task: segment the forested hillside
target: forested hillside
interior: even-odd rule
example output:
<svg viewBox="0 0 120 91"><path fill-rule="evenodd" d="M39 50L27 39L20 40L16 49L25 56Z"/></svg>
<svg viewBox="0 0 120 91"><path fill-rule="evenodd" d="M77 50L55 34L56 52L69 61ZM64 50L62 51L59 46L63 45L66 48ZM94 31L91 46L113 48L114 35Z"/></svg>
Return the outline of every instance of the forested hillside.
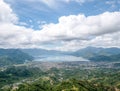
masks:
<svg viewBox="0 0 120 91"><path fill-rule="evenodd" d="M14 64L20 64L25 62L26 61L32 61L33 59L33 57L29 55L28 54L23 52L18 49L0 49L0 66L6 66Z"/></svg>
<svg viewBox="0 0 120 91"><path fill-rule="evenodd" d="M70 54L76 56L80 56L84 58L89 59L89 60L98 62L103 61L103 62L106 61L110 62L111 61L120 61L120 48L113 48L115 47L111 48L101 48L91 47L88 47L81 49Z"/></svg>

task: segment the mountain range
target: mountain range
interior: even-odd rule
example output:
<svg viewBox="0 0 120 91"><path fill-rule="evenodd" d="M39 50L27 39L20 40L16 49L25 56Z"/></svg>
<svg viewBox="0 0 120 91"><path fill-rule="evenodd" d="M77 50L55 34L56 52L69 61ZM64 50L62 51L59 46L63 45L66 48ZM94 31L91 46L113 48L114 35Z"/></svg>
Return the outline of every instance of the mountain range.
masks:
<svg viewBox="0 0 120 91"><path fill-rule="evenodd" d="M56 56L61 55L59 56L66 55L70 55L78 57L82 57L92 61L120 61L120 48L113 47L111 48L106 48L98 47L100 48L94 47L85 47L87 48L80 49L74 52L70 51L66 52L62 51L49 50L39 49L23 49L22 51L29 54L30 55L36 57L41 57L50 56L54 56L52 57Z"/></svg>
<svg viewBox="0 0 120 91"><path fill-rule="evenodd" d="M64 60L64 56L67 55L67 57L72 56L85 58L85 59L96 62L106 61L111 62L116 61L120 61L120 48L113 47L111 48L103 48L91 47L87 47L82 49L81 49L74 52L68 51L70 52L59 51L53 50L37 49L0 49L0 66L2 66L14 64L20 64L25 62L26 61L31 61L37 58L47 57L50 56L54 58L54 57L58 56L62 56L62 60Z"/></svg>
<svg viewBox="0 0 120 91"><path fill-rule="evenodd" d="M81 49L75 52L71 53L71 55L78 56L80 56L84 58L88 59L92 61L109 61L107 62L112 61L120 61L120 48L113 47L111 48L102 48L90 47L86 47L88 48Z"/></svg>

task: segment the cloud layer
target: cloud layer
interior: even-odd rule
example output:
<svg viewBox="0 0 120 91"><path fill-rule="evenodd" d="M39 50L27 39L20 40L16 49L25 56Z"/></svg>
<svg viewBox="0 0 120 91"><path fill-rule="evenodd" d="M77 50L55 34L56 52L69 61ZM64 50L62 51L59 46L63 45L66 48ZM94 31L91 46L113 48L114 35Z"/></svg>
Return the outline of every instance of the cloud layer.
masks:
<svg viewBox="0 0 120 91"><path fill-rule="evenodd" d="M53 23L43 25L41 30L36 30L22 26L18 25L20 23L18 18L16 14L12 11L11 7L2 0L0 0L0 7L1 5L0 12L0 47L3 48L44 48L48 49L67 50L75 50L83 47L90 46L94 46L111 47L115 46L116 47L120 47L120 42L119 44L120 39L119 34L120 36L120 12L107 12L97 15L91 16L87 16L87 17L83 14L76 15L62 16L58 19L59 22L55 24Z"/></svg>

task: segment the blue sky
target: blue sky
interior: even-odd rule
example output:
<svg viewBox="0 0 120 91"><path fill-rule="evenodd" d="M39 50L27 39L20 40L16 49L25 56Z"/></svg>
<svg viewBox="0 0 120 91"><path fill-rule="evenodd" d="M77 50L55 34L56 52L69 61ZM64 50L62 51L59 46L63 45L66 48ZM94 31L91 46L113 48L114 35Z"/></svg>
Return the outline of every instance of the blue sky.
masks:
<svg viewBox="0 0 120 91"><path fill-rule="evenodd" d="M88 46L99 47L120 47L120 15L120 0L0 0L0 48L40 48L52 50L70 51L74 51Z"/></svg>
<svg viewBox="0 0 120 91"><path fill-rule="evenodd" d="M114 11L119 11L120 7L120 1L118 0L77 0L73 0L66 2L68 1L62 0L64 1L60 0L4 0L11 5L11 7L15 13L16 13L19 18L20 21L28 24L27 27L33 26L32 27L35 29L39 29L39 25L41 24L48 23L56 23L58 22L58 18L61 16L76 15L81 13L87 16L100 14L107 11L113 12ZM49 4L42 2L43 1L50 1ZM54 1L53 2L53 3L50 2Z"/></svg>

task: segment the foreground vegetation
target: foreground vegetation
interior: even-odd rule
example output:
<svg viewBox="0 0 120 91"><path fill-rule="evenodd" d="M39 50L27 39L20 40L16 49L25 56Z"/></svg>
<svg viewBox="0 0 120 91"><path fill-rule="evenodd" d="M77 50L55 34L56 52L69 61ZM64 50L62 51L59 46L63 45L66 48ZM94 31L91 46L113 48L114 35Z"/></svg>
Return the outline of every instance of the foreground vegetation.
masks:
<svg viewBox="0 0 120 91"><path fill-rule="evenodd" d="M61 68L53 67L51 69L45 70L41 70L41 69L37 67L27 66L13 66L6 68L2 69L0 72L0 91L119 91L120 89L120 68L98 68L97 67L93 68L88 68L81 66L83 67L77 66L76 68L76 64L74 67L73 63L71 66L68 62L69 66L69 67L64 66L64 67ZM65 62L64 64L66 64Z"/></svg>
<svg viewBox="0 0 120 91"><path fill-rule="evenodd" d="M42 80L44 79L39 79L39 80L32 83L25 83L21 84L17 87L14 86L13 88L12 86L1 91L114 91L118 90L118 89L112 86L105 86L101 84L93 84L92 82L84 81L73 79L67 80L60 83L56 85L51 85L50 81L45 80L47 81Z"/></svg>

